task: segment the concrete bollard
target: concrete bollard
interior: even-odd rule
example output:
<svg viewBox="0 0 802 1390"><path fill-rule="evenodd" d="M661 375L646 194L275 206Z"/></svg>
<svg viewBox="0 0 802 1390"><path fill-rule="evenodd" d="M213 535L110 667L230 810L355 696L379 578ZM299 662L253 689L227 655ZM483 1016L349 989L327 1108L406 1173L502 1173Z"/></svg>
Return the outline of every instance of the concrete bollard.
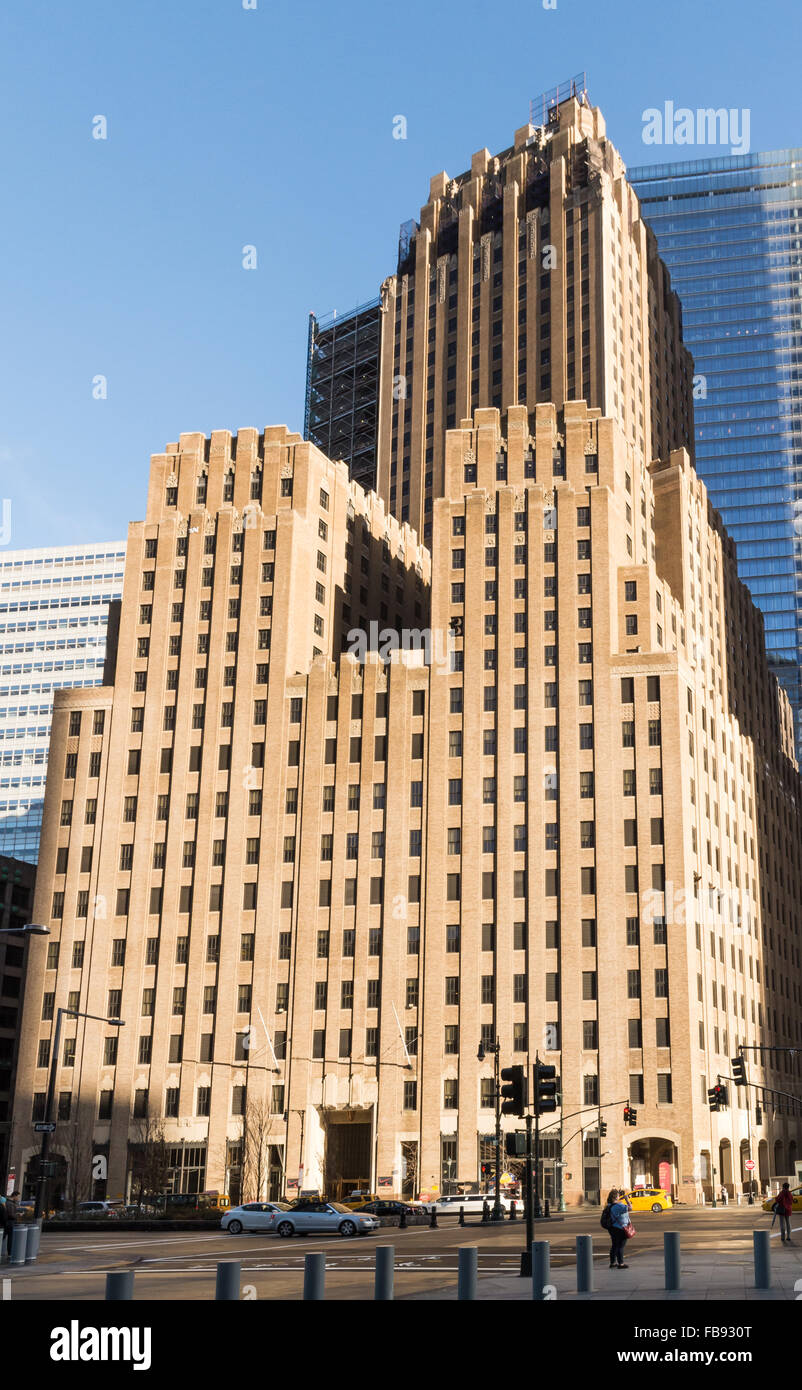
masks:
<svg viewBox="0 0 802 1390"><path fill-rule="evenodd" d="M578 1235L576 1239L576 1261L577 1293L593 1293L593 1254L592 1237L588 1235Z"/></svg>
<svg viewBox="0 0 802 1390"><path fill-rule="evenodd" d="M458 1292L457 1296L459 1301L475 1301L477 1294L478 1246L465 1246L459 1248L458 1257Z"/></svg>
<svg viewBox="0 0 802 1390"><path fill-rule="evenodd" d="M107 1273L106 1282L105 1301L132 1301L134 1291L134 1271L129 1269L124 1271L116 1271Z"/></svg>
<svg viewBox="0 0 802 1390"><path fill-rule="evenodd" d="M215 1301L239 1301L240 1295L241 1265L239 1261L218 1261L216 1269Z"/></svg>
<svg viewBox="0 0 802 1390"><path fill-rule="evenodd" d="M678 1291L681 1286L681 1261L680 1234L676 1232L665 1232L664 1237L664 1282L666 1291Z"/></svg>
<svg viewBox="0 0 802 1390"><path fill-rule="evenodd" d="M438 1229L437 1218L437 1211L435 1206L433 1205L431 1212L430 1219L430 1229Z"/></svg>
<svg viewBox="0 0 802 1390"><path fill-rule="evenodd" d="M304 1267L303 1301L323 1301L325 1296L325 1254L321 1252L310 1252L305 1255Z"/></svg>
<svg viewBox="0 0 802 1390"><path fill-rule="evenodd" d="M407 1221L406 1208L402 1207L399 1220L399 1229L407 1229Z"/></svg>
<svg viewBox="0 0 802 1390"><path fill-rule="evenodd" d="M394 1297L394 1246L381 1246L376 1248L375 1276L374 1289L374 1301L392 1301Z"/></svg>
<svg viewBox="0 0 802 1390"><path fill-rule="evenodd" d="M488 1202L485 1200L483 1204L482 1211L482 1223L487 1224L490 1219L490 1210Z"/></svg>
<svg viewBox="0 0 802 1390"><path fill-rule="evenodd" d="M465 1227L465 1217L464 1206L460 1206L459 1211L459 1219L458 1223L460 1227Z"/></svg>
<svg viewBox="0 0 802 1390"><path fill-rule="evenodd" d="M511 1203L509 1217L510 1221L515 1221L517 1218L517 1208L516 1201L513 1199Z"/></svg>
<svg viewBox="0 0 802 1390"><path fill-rule="evenodd" d="M532 1288L532 1300L537 1301L546 1301L547 1297L546 1290L550 1283L550 1243L546 1241L534 1241L531 1248Z"/></svg>
<svg viewBox="0 0 802 1390"><path fill-rule="evenodd" d="M41 1235L41 1219L35 1219L28 1227L28 1231L26 1247L25 1264L35 1262L39 1251Z"/></svg>
<svg viewBox="0 0 802 1390"><path fill-rule="evenodd" d="M13 1229L9 1254L10 1263L14 1265L23 1265L26 1260L26 1256L29 1226L17 1223Z"/></svg>
<svg viewBox="0 0 802 1390"><path fill-rule="evenodd" d="M771 1258L770 1233L767 1229L753 1232L755 1288L760 1289L771 1289Z"/></svg>

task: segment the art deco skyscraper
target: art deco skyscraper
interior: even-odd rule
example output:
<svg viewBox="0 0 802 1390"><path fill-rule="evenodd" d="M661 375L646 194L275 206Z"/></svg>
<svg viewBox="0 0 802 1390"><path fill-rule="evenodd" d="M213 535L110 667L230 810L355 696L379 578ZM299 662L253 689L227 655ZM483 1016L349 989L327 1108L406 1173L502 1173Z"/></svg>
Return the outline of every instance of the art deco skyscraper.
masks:
<svg viewBox="0 0 802 1390"><path fill-rule="evenodd" d="M616 150L607 138L602 113L576 97L553 107L546 127L525 126L516 132L512 147L493 157L485 148L474 155L469 170L453 179L443 172L431 179L429 200L402 235L397 272L382 287L377 489L390 509L430 541L434 500L444 492L445 432L482 406L556 404L579 399L617 421L625 438L647 458L664 457L675 447L692 448L692 362L682 343L680 307Z"/></svg>
<svg viewBox="0 0 802 1390"><path fill-rule="evenodd" d="M689 427L689 364L679 338L678 310L596 114L574 100L559 108L549 137L523 133L504 166L495 231L470 201L489 173L482 155L448 233L471 250L455 267L423 217L414 264L385 295L412 325L409 446L419 514L431 516L430 548L337 464L284 428L186 436L152 460L146 519L131 525L118 642L106 687L57 695L34 918L51 926L48 954L31 952L11 1150L28 1192L34 1187L55 1010L67 1005L127 1022L120 1036L96 1020L68 1024L57 1071L62 1190L80 1178L81 1133L108 1159L108 1195L134 1193L143 1182L257 1197L312 1188L336 1197L358 1185L413 1196L476 1181L493 1153L493 1062L477 1052L498 1040L502 1061L530 1066L538 1053L559 1068L563 1115L580 1119L543 1135L545 1195L594 1200L614 1180L661 1182L690 1203L722 1182L739 1189L751 1154L761 1179L792 1174L800 1140L794 1048L802 1048L800 789L788 700L766 667L762 620L736 575L734 547L677 437ZM523 245L528 337L547 322L540 284L545 209L559 264L559 330L548 328L550 401L516 397L519 336L506 337ZM745 1045L755 1090L732 1092L730 1109L710 1115L706 1089ZM472 334L480 333L479 381L514 398L472 410ZM441 392L413 364L432 334ZM494 333L494 274L508 303L503 335ZM551 147L547 171L528 181L529 153ZM439 457L427 513L423 450ZM569 398L587 380L607 408ZM515 171L540 192L522 209ZM447 401L452 355L463 395ZM414 650L411 630L429 630L428 650ZM401 479L386 463L382 489ZM447 315L456 273L455 327Z"/></svg>

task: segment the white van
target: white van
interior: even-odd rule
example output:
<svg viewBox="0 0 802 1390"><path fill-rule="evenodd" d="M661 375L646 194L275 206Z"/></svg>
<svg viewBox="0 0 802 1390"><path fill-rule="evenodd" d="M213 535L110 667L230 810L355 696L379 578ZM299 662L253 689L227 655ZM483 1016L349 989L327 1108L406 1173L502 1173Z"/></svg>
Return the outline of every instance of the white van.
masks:
<svg viewBox="0 0 802 1390"><path fill-rule="evenodd" d="M481 1215L486 1202L490 1209L491 1215L495 1202L495 1193L469 1193L467 1194L454 1194L441 1197L435 1201L430 1200L424 1204L429 1213L434 1209L438 1214L457 1216L462 1207L466 1216L477 1214ZM499 1198L500 1204L507 1214L512 1204L510 1199L502 1193Z"/></svg>

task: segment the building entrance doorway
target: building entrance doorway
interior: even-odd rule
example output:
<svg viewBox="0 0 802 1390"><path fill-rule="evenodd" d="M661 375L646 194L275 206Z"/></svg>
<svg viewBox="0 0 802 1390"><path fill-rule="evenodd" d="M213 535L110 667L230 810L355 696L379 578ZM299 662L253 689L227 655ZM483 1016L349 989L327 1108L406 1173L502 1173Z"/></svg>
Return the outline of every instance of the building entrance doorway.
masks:
<svg viewBox="0 0 802 1390"><path fill-rule="evenodd" d="M669 1140L659 1137L647 1137L633 1142L630 1148L630 1181L632 1188L653 1186L661 1189L676 1197L677 1181L677 1155L676 1146Z"/></svg>
<svg viewBox="0 0 802 1390"><path fill-rule="evenodd" d="M325 1194L329 1200L341 1200L355 1190L370 1191L372 1164L372 1126L369 1111L347 1109L340 1111L327 1110L324 1114L325 1130L324 1182Z"/></svg>

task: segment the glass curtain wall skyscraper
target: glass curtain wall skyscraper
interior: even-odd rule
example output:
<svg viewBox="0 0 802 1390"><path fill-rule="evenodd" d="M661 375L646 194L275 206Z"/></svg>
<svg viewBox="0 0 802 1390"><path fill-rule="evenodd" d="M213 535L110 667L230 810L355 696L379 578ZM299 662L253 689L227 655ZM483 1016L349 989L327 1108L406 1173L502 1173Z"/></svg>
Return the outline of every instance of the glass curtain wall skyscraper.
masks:
<svg viewBox="0 0 802 1390"><path fill-rule="evenodd" d="M49 747L53 692L58 688L102 685L110 602L121 597L125 559L125 542L117 542L0 552L0 854L33 863L37 862Z"/></svg>
<svg viewBox="0 0 802 1390"><path fill-rule="evenodd" d="M797 755L802 754L802 369L802 148L632 168L627 173L640 198L643 217L657 235L658 247L682 302L684 340L694 355L696 378L694 405L697 467L737 547L739 572L764 615L766 641L774 670L788 692L795 718Z"/></svg>

